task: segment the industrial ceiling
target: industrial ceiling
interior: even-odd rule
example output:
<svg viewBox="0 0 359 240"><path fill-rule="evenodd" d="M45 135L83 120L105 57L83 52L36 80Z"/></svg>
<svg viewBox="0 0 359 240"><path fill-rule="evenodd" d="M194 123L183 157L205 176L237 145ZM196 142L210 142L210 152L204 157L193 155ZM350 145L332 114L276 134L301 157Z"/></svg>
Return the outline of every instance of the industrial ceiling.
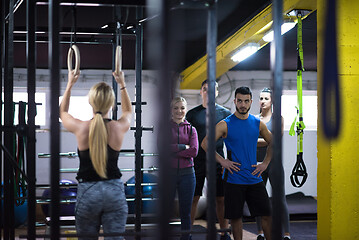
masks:
<svg viewBox="0 0 359 240"><path fill-rule="evenodd" d="M151 33L149 25L156 24L157 18L146 1L113 1L76 0L72 1L61 1L61 37L62 68L66 68L66 60L67 52L71 42L76 42L81 52L81 69L112 69L112 54L117 22L121 24L122 33L121 38L123 53L123 69L135 69L135 48L136 38L133 33L135 24L140 20L143 22L144 35L143 40L143 69L151 69L151 59L146 55L149 47L148 40ZM176 44L178 60L174 70L182 74L206 55L207 10L205 6L206 1L196 0L179 1L173 0L170 12L172 31ZM246 27L260 14L271 6L271 1L265 0L218 0L218 45L222 44ZM316 16L315 9L316 1L300 0L284 0L284 11L303 5L312 12L303 20L303 32L304 66L306 70L316 71ZM48 69L48 5L46 1L38 1L36 9L37 15L37 68ZM26 68L26 4L21 2L14 15L14 68ZM266 44L255 54L238 64L233 64L226 70L270 70L270 44ZM296 42L296 27L284 35L284 70L296 70L297 63ZM139 20L136 16L136 8L143 8L143 17Z"/></svg>

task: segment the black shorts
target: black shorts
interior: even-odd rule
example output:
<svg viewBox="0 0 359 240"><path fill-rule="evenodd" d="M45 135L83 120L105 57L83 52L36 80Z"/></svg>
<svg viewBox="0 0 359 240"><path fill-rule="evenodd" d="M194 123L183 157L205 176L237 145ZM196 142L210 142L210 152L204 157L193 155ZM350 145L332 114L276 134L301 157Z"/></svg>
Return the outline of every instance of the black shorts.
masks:
<svg viewBox="0 0 359 240"><path fill-rule="evenodd" d="M224 182L222 178L222 170L217 168L216 177L216 196L219 197L223 197L224 195ZM202 196L203 186L204 188L205 178L206 178L205 174L196 174L196 184L194 196Z"/></svg>
<svg viewBox="0 0 359 240"><path fill-rule="evenodd" d="M248 207L252 217L259 216L271 216L271 207L269 198L265 187L262 181L261 183L250 185L233 184L224 182L225 202L225 219L235 219L242 218L243 212L244 202L247 202Z"/></svg>

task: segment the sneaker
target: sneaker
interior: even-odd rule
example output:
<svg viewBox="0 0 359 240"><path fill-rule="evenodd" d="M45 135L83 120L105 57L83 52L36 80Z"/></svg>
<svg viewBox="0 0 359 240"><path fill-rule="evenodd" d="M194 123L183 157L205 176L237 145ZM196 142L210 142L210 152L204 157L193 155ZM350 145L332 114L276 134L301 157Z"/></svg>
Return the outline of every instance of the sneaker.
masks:
<svg viewBox="0 0 359 240"><path fill-rule="evenodd" d="M260 235L258 235L257 238L257 240L265 240L264 236Z"/></svg>
<svg viewBox="0 0 359 240"><path fill-rule="evenodd" d="M225 235L221 235L220 240L232 240L229 234L227 233L223 234Z"/></svg>

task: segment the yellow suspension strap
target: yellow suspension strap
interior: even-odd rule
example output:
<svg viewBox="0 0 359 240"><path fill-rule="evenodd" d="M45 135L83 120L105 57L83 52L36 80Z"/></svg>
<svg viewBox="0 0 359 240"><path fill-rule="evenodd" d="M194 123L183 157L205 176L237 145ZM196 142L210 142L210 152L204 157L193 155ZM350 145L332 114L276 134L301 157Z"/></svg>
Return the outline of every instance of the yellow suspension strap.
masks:
<svg viewBox="0 0 359 240"><path fill-rule="evenodd" d="M306 181L308 176L307 172L306 167L303 160L303 137L305 126L303 119L302 96L302 72L304 71L303 62L302 32L302 17L300 11L297 16L297 57L298 55L297 67L297 113L296 117L291 126L289 133L291 136L295 136L294 126L296 126L297 140L297 159L295 165L292 170L292 173L290 177L291 182L294 187L301 187Z"/></svg>

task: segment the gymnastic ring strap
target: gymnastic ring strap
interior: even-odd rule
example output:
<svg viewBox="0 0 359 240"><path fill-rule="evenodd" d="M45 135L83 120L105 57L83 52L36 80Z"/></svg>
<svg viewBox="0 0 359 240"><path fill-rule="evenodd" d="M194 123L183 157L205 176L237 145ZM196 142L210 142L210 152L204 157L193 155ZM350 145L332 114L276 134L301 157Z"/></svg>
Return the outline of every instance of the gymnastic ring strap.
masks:
<svg viewBox="0 0 359 240"><path fill-rule="evenodd" d="M117 46L116 48L115 63L115 70L116 74L119 74L120 71L122 71L122 50L121 46Z"/></svg>
<svg viewBox="0 0 359 240"><path fill-rule="evenodd" d="M75 71L74 75L79 74L80 70L80 53L79 49L76 45L72 45L69 49L68 53L67 62L68 67L68 71L72 71L75 70ZM72 69L73 55L73 54L75 54L75 67L76 68Z"/></svg>
<svg viewBox="0 0 359 240"><path fill-rule="evenodd" d="M293 186L298 188L302 186L303 186L306 181L308 176L307 172L303 159L303 153L301 152L300 151L298 155L297 153L297 160L295 165L292 171L292 173L290 177L291 182Z"/></svg>

